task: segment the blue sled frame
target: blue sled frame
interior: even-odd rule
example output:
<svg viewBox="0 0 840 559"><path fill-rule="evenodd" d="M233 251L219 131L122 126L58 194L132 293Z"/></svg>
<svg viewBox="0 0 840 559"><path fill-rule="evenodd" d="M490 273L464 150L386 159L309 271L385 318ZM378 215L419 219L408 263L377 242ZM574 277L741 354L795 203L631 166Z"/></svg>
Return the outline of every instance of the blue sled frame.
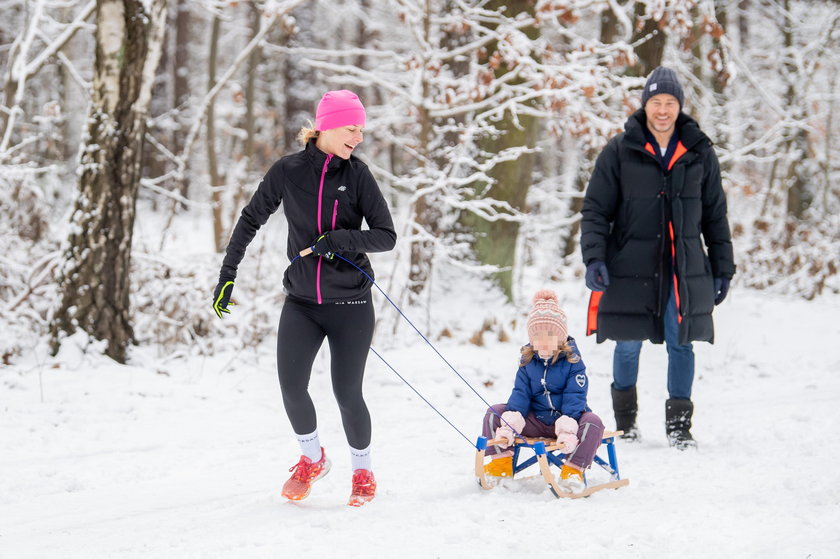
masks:
<svg viewBox="0 0 840 559"><path fill-rule="evenodd" d="M600 447L607 446L607 461L596 454L593 462L608 472L611 481L595 485L586 484L585 488L582 492L574 493L563 491L551 471L550 464L560 468L564 464L566 457L562 445L558 446L554 440L538 438L516 438L513 447L513 476L536 463L538 464L543 478L556 498L577 498L586 497L600 490L610 488L616 489L629 484L629 479L621 479L619 472L615 443L615 438L623 433L622 431L604 433ZM486 448L504 441L504 439L494 439L490 440L482 436L477 439L476 447L477 451L475 466L475 471L478 483L484 489L488 490L494 488L493 484L488 483L484 471L484 461ZM530 448L534 450L534 455L522 461L520 453L523 448Z"/></svg>

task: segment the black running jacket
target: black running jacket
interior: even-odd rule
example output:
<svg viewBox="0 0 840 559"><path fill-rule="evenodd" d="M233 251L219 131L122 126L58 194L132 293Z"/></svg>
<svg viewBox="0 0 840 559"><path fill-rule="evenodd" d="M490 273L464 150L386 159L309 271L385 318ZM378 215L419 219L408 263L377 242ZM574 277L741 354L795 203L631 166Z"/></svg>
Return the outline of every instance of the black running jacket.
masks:
<svg viewBox="0 0 840 559"><path fill-rule="evenodd" d="M291 262L284 275L283 284L288 294L299 299L318 303L357 300L370 290L370 280L352 265L337 257L331 260L314 255L296 258L301 250L311 246L320 235L330 231L329 238L336 252L375 278L370 262L365 253L389 251L395 246L396 234L388 205L367 166L353 155L347 160L320 151L311 139L302 151L282 158L275 163L264 177L250 201L242 211L230 239L220 274L220 280L233 281L247 247L259 229L282 203L288 224L287 255ZM362 218L367 222L368 230L361 230Z"/></svg>

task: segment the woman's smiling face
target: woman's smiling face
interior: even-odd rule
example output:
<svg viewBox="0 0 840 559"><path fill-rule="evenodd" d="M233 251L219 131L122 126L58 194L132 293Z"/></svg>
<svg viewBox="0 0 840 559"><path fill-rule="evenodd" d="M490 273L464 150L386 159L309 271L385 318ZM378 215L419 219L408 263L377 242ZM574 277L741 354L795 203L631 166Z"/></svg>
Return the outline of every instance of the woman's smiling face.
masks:
<svg viewBox="0 0 840 559"><path fill-rule="evenodd" d="M363 127L356 125L348 125L326 130L320 132L316 144L319 149L324 152L333 154L343 159L348 159L354 150L363 140Z"/></svg>

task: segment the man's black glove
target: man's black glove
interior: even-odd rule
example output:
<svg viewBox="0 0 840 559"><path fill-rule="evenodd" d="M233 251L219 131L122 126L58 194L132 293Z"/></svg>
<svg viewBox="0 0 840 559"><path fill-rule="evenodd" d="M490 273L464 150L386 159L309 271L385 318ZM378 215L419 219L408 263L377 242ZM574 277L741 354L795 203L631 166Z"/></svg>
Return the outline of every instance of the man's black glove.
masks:
<svg viewBox="0 0 840 559"><path fill-rule="evenodd" d="M604 291L609 284L609 275L604 261L595 259L591 261L587 266L585 276L586 287L593 291Z"/></svg>
<svg viewBox="0 0 840 559"><path fill-rule="evenodd" d="M714 289L715 297L714 304L718 305L723 302L727 295L730 285L731 279L724 277L715 277L714 280Z"/></svg>
<svg viewBox="0 0 840 559"><path fill-rule="evenodd" d="M325 257L329 260L333 260L335 249L329 238L329 233L324 233L315 240L310 248L314 254Z"/></svg>
<svg viewBox="0 0 840 559"><path fill-rule="evenodd" d="M234 281L221 279L220 280L213 294L213 309L219 318L222 318L222 313L230 313L227 307L235 304L230 301L230 299L234 285Z"/></svg>

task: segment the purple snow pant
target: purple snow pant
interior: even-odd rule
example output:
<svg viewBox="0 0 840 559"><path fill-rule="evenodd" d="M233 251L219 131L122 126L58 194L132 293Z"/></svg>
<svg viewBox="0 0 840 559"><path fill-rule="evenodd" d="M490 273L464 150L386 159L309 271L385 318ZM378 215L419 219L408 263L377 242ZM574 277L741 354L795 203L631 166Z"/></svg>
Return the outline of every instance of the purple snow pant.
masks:
<svg viewBox="0 0 840 559"><path fill-rule="evenodd" d="M582 469L586 469L590 466L601 443L605 429L602 421L599 416L592 412L584 412L578 421L579 426L577 436L579 440L579 445L566 460ZM521 434L527 437L537 437L556 438L554 425L548 425L537 419L532 412L525 419L526 423ZM496 430L501 424L500 415L506 411L506 404L498 404L491 407L496 413L488 410L485 416L482 429L482 435L488 439L494 438ZM485 455L490 456L507 450L494 445L487 448Z"/></svg>

